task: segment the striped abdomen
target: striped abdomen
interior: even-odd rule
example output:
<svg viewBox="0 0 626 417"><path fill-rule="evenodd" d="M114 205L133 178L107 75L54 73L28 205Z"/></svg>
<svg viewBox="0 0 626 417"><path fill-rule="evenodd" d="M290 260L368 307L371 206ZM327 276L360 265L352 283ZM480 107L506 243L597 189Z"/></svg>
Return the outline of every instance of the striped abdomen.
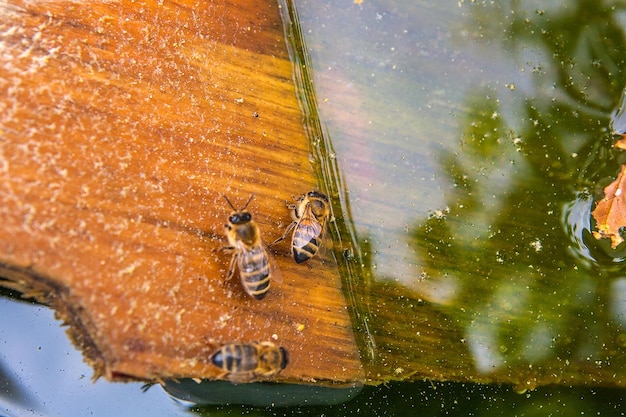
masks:
<svg viewBox="0 0 626 417"><path fill-rule="evenodd" d="M293 234L292 241L292 246L293 256L296 263L303 263L316 255L319 250L320 244L320 238L323 228L321 224L317 222L306 221L306 219L302 219L297 225Z"/></svg>
<svg viewBox="0 0 626 417"><path fill-rule="evenodd" d="M237 373L252 372L258 367L258 354L256 346L252 344L229 344L222 347L222 348L212 355L211 359L212 363L220 368L224 371L230 373Z"/></svg>
<svg viewBox="0 0 626 417"><path fill-rule="evenodd" d="M270 268L268 256L263 246L259 245L254 247L245 249L239 254L238 263L239 273L242 285L247 293L259 300L265 297L270 288Z"/></svg>
<svg viewBox="0 0 626 417"><path fill-rule="evenodd" d="M274 376L286 367L288 363L288 354L285 348L277 346L270 342L254 342L250 343L236 343L224 345L216 352L211 357L211 362L225 373L219 377L226 376L231 382L236 383L251 382L255 380L268 378Z"/></svg>

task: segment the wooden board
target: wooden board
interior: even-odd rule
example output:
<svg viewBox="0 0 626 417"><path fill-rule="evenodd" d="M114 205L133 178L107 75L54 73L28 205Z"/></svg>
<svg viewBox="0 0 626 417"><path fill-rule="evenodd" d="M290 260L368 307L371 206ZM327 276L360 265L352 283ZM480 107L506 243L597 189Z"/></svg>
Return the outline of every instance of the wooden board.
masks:
<svg viewBox="0 0 626 417"><path fill-rule="evenodd" d="M239 207L255 192L248 208L260 226L266 243L281 235L291 219L285 202L316 187L300 113L276 3L239 0L235 2L27 2L13 1L0 4L0 209L0 273L3 285L18 289L52 306L69 326L69 331L96 373L110 379L216 378L221 371L209 361L212 352L230 342L271 341L288 349L291 363L275 380L286 382L354 383L364 378L336 266L330 255L307 266L295 264L288 253L288 241L276 247L276 261L283 278L261 302L246 295L237 279L225 280L231 255L217 250L226 244L223 226L231 210L221 195L225 194Z"/></svg>

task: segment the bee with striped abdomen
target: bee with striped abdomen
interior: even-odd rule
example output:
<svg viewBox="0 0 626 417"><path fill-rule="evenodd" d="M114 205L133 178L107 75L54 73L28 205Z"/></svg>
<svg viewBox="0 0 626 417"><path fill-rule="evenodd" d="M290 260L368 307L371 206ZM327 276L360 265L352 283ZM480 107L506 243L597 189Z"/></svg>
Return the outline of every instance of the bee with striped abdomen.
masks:
<svg viewBox="0 0 626 417"><path fill-rule="evenodd" d="M233 210L228 218L228 222L225 226L229 246L223 247L222 250L234 250L227 276L229 280L234 275L235 267L237 267L242 285L247 294L259 300L265 297L270 287L270 281L273 267L270 263L269 257L261 238L259 228L253 220L251 214L245 210L254 196L253 193L242 209L237 210L224 194L224 197Z"/></svg>
<svg viewBox="0 0 626 417"><path fill-rule="evenodd" d="M292 216L294 220L287 228L283 235L268 246L271 246L285 239L289 232L293 230L291 245L291 250L296 263L302 263L310 259L318 253L324 234L327 220L330 216L330 211L329 200L323 193L316 191L311 191L297 199L297 204L288 205L288 208L292 210Z"/></svg>
<svg viewBox="0 0 626 417"><path fill-rule="evenodd" d="M277 374L285 368L288 362L288 355L286 350L282 347L278 347L270 342L254 342L249 344L243 343L238 343L228 344L223 346L211 356L211 362L223 371L219 378L225 377L233 383L251 382L255 380L269 378Z"/></svg>

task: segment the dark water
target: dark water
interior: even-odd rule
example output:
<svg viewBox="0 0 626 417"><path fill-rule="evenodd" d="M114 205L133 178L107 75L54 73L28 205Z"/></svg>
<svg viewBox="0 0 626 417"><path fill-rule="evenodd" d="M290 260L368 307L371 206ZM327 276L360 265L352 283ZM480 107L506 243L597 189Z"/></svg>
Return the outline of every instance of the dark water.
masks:
<svg viewBox="0 0 626 417"><path fill-rule="evenodd" d="M624 70L626 3L597 1L544 2L524 1L484 2L480 1L408 2L369 1L344 3L302 0L296 3L312 71L318 127L326 136L312 139L312 163L320 172L320 182L334 189L342 264L364 361L370 369L393 373L399 378L422 369L415 364L447 360L465 373L513 381L511 385L423 382L396 382L365 389L356 399L343 405L320 407L262 408L238 406L197 407L171 398L156 386L143 391L141 384L91 383L91 372L48 309L13 300L8 292L1 298L0 351L0 416L169 415L444 415L622 415L623 389L601 388L593 375L602 375L604 384L624 385L626 349L626 250L592 238L591 209L626 158L613 147L613 132L626 126L620 111L626 79ZM427 315L437 316L456 340L436 349L422 335L438 336L439 326L430 327L421 320ZM534 378L549 380L551 373L568 383L534 389ZM441 349L457 352L462 343L463 357L447 357ZM567 373L571 365L589 368L589 373Z"/></svg>
<svg viewBox="0 0 626 417"><path fill-rule="evenodd" d="M0 357L0 415L13 416L96 416L119 415L150 416L182 415L184 409L158 389L153 388L144 393L140 383L114 384L102 380L95 383L91 380L94 371L82 361L82 356L69 341L59 321L55 320L53 311L48 308L10 298L16 294L4 291L0 301Z"/></svg>

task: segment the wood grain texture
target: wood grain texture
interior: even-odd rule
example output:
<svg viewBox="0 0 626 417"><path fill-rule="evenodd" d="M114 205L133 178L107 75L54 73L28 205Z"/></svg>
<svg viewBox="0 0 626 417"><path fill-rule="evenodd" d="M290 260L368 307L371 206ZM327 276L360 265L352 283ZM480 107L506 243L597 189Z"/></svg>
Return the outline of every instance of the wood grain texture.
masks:
<svg viewBox="0 0 626 417"><path fill-rule="evenodd" d="M226 193L235 205L243 205L251 193L256 194L248 209L260 226L266 243L281 235L290 218L285 202L315 187L308 147L291 78L292 70L285 48L277 5L272 2L237 1L233 2L15 2L0 3L0 171L0 273L3 285L17 288L51 305L70 326L70 333L98 375L111 379L215 378L221 371L211 364L209 356L225 342L272 341L289 350L291 363L275 380L287 382L353 382L364 378L334 261L314 261L311 268L293 263L286 242L277 247L276 260L283 278L261 302L246 295L237 279L225 280L231 255L217 250L226 244L223 228L230 210L221 195Z"/></svg>

